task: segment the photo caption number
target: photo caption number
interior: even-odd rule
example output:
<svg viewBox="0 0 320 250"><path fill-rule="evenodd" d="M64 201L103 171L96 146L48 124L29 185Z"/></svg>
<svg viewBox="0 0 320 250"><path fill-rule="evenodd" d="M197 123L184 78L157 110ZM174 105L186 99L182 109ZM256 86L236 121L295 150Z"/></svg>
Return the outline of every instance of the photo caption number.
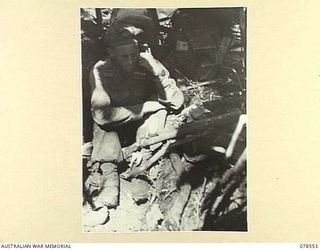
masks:
<svg viewBox="0 0 320 250"><path fill-rule="evenodd" d="M300 248L309 249L314 249L318 248L318 244L300 244L300 246L299 244Z"/></svg>

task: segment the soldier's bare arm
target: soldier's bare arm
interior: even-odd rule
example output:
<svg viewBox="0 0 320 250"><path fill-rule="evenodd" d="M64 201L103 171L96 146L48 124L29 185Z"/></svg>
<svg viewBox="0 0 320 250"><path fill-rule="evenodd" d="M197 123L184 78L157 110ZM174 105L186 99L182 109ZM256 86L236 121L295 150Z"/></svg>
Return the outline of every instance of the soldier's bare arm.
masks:
<svg viewBox="0 0 320 250"><path fill-rule="evenodd" d="M184 101L184 97L182 92L177 86L175 80L171 78L169 72L158 60L154 58L150 52L144 52L140 54L140 64L144 67L154 76L154 80L158 91L159 102L172 109L177 110L182 107Z"/></svg>

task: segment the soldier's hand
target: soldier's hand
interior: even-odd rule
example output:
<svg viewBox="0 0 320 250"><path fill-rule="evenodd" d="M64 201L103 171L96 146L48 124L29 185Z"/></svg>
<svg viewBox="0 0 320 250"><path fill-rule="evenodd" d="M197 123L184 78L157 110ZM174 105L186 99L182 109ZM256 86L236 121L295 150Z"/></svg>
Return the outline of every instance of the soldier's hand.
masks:
<svg viewBox="0 0 320 250"><path fill-rule="evenodd" d="M139 165L142 163L143 157L144 156L142 152L136 152L132 154L132 156L131 160L129 164L130 169Z"/></svg>
<svg viewBox="0 0 320 250"><path fill-rule="evenodd" d="M149 61L150 59L150 61L155 60L155 59L152 54L151 50L148 46L147 48L144 52L140 52L141 62L143 62L142 58L143 59L147 60Z"/></svg>

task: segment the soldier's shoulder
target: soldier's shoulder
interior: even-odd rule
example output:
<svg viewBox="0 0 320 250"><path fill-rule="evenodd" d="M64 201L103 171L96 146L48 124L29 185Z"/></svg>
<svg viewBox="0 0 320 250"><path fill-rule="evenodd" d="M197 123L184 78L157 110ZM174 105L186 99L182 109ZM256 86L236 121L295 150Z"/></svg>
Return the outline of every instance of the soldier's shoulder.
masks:
<svg viewBox="0 0 320 250"><path fill-rule="evenodd" d="M98 73L102 74L106 77L112 77L114 74L114 69L111 62L110 58L106 58L104 59L99 61L94 65L93 70L94 71Z"/></svg>

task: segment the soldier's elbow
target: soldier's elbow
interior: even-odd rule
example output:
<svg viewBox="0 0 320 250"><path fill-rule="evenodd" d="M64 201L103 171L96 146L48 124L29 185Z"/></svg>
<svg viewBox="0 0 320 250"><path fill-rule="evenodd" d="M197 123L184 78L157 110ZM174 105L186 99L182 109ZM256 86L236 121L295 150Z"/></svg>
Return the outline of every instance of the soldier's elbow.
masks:
<svg viewBox="0 0 320 250"><path fill-rule="evenodd" d="M111 122L110 118L109 120L107 115L106 117L105 111L104 113L99 107L96 106L92 108L92 115L93 119L98 125L106 127L106 126L110 126L112 122Z"/></svg>

